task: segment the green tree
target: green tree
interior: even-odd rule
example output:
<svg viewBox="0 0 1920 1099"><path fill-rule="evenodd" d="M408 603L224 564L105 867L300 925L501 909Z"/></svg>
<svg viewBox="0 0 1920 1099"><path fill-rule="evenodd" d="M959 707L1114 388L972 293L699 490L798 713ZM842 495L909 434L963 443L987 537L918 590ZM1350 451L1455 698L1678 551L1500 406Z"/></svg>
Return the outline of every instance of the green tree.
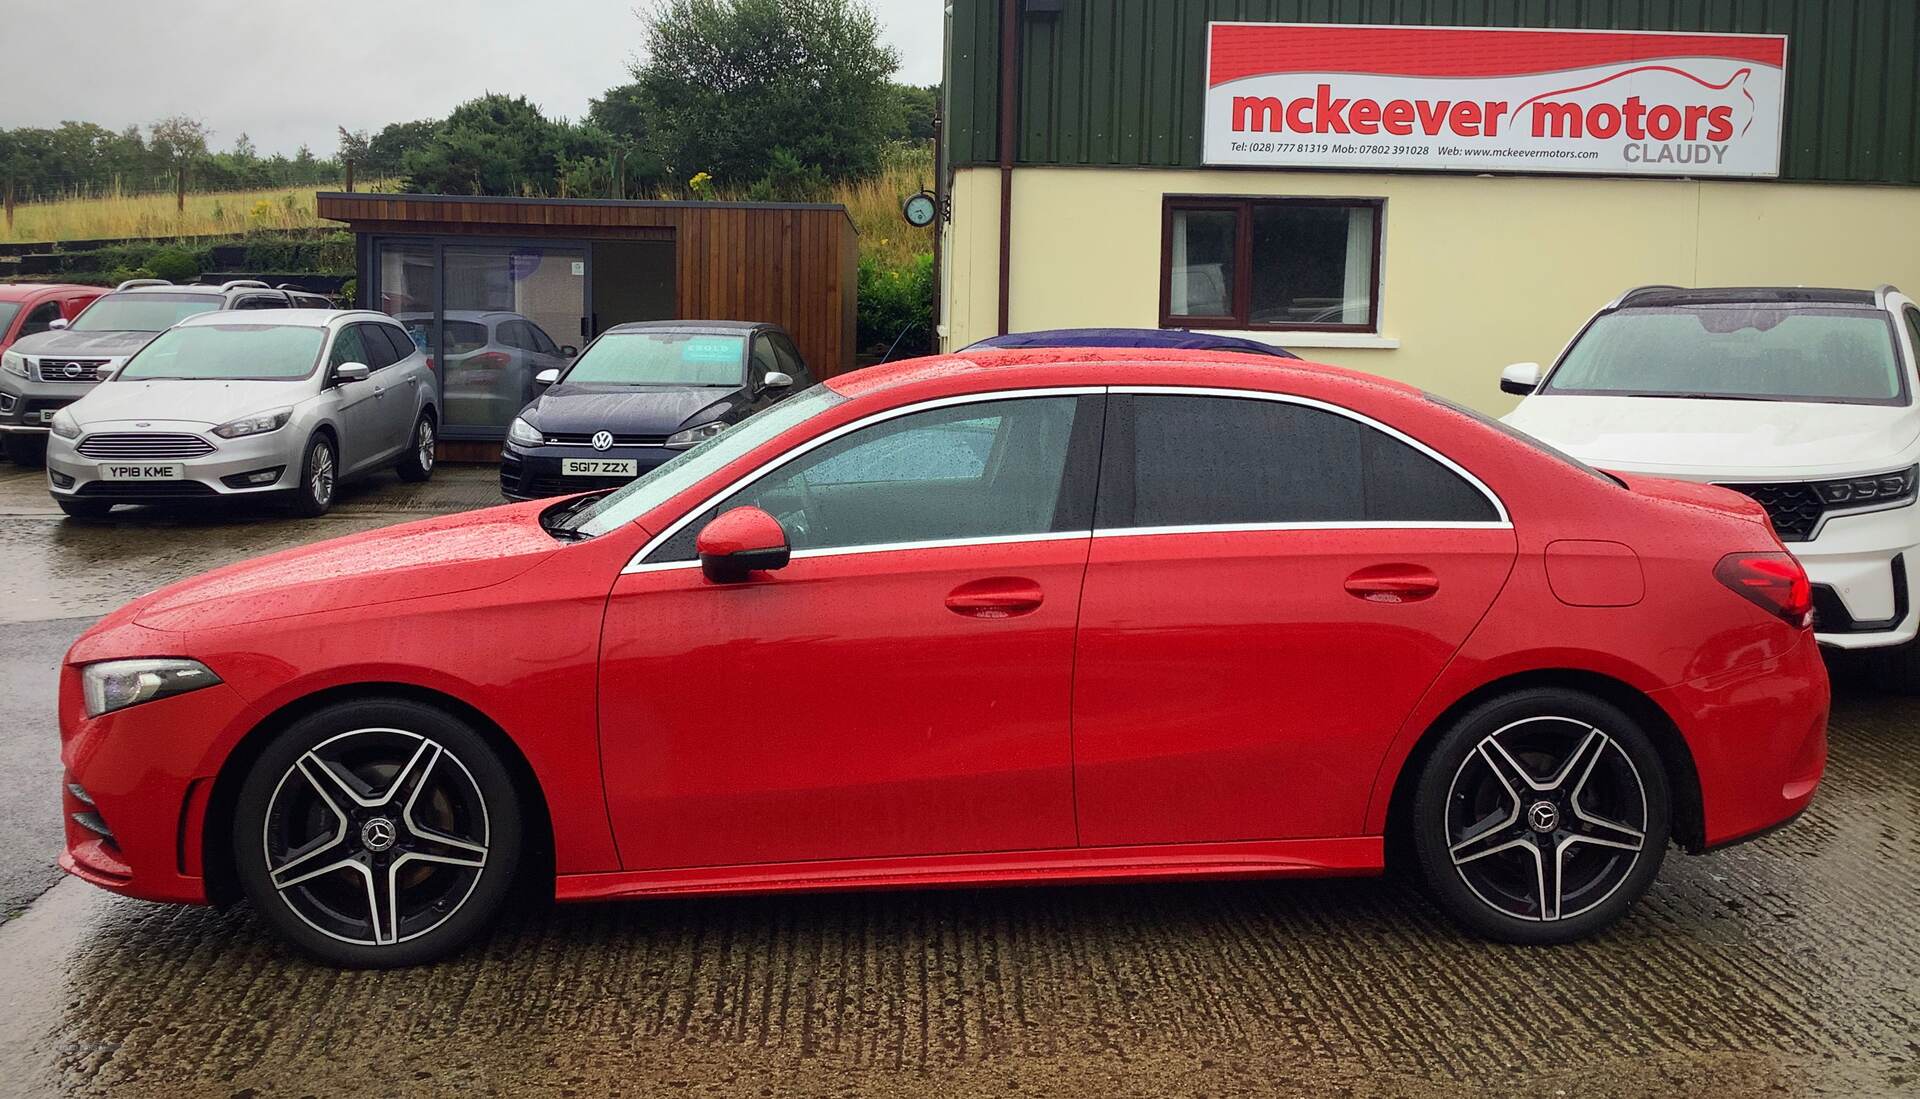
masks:
<svg viewBox="0 0 1920 1099"><path fill-rule="evenodd" d="M370 178L389 178L403 175L406 156L429 145L441 126L440 120L421 120L412 122L392 123L383 128L368 141L364 165L360 173Z"/></svg>
<svg viewBox="0 0 1920 1099"><path fill-rule="evenodd" d="M913 143L932 141L935 110L939 87L890 84L889 89L894 102L895 116L891 119L892 128L888 135L892 140Z"/></svg>
<svg viewBox="0 0 1920 1099"><path fill-rule="evenodd" d="M457 106L427 144L405 156L406 189L413 192L476 195L554 194L559 190L562 162L606 155L605 137L595 130L548 119L525 97L490 94Z"/></svg>
<svg viewBox="0 0 1920 1099"><path fill-rule="evenodd" d="M895 51L879 42L876 18L859 0L659 0L641 15L645 24L645 58L634 67L635 97L644 114L647 143L678 179L707 170L722 184L745 185L765 179L775 170L777 149L831 181L867 175L877 168L896 107L888 81L899 65Z"/></svg>

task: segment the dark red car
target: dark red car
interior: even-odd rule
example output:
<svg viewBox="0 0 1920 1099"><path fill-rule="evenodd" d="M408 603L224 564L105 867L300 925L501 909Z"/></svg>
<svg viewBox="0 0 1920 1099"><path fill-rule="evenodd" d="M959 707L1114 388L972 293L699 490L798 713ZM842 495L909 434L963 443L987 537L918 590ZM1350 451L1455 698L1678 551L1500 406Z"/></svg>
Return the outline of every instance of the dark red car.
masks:
<svg viewBox="0 0 1920 1099"><path fill-rule="evenodd" d="M59 324L69 323L92 302L108 291L102 287L64 284L0 284L0 352L21 337L47 331Z"/></svg>
<svg viewBox="0 0 1920 1099"><path fill-rule="evenodd" d="M243 896L295 944L343 965L399 965L442 955L487 924L517 877L535 875L565 901L660 894L1130 879L1372 874L1404 856L1446 910L1475 932L1520 943L1571 940L1622 915L1653 879L1670 841L1703 852L1781 824L1805 808L1824 769L1827 681L1809 627L1809 585L1752 500L1713 487L1602 475L1410 387L1341 370L1219 352L1078 350L984 351L844 375L757 415L613 494L515 505L385 529L225 568L143 597L99 623L68 653L60 684L70 871L108 889L160 901L224 903Z"/></svg>

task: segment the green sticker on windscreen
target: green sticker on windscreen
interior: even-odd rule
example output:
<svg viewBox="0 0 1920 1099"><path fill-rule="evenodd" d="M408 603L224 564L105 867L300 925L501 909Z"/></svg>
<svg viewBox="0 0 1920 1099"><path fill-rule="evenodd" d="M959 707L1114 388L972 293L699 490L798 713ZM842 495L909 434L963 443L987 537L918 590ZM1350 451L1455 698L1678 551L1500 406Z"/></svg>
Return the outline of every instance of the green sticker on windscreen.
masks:
<svg viewBox="0 0 1920 1099"><path fill-rule="evenodd" d="M707 364L730 363L739 361L741 350L741 340L736 337L694 337L687 340L683 346L681 357L683 362Z"/></svg>

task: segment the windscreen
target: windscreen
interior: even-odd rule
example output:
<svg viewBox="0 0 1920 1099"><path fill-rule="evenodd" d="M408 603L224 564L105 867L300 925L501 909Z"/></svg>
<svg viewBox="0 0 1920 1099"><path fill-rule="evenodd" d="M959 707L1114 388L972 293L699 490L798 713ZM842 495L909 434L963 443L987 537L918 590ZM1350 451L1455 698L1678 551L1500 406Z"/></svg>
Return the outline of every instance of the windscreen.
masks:
<svg viewBox="0 0 1920 1099"><path fill-rule="evenodd" d="M744 335L638 331L609 333L594 342L568 370L563 380L567 383L736 387L744 382Z"/></svg>
<svg viewBox="0 0 1920 1099"><path fill-rule="evenodd" d="M1679 397L1866 404L1906 404L1909 393L1895 348L1893 329L1882 312L1860 308L1756 305L1701 305L1624 310L1599 317L1579 338L1547 380L1542 393L1626 396Z"/></svg>
<svg viewBox="0 0 1920 1099"><path fill-rule="evenodd" d="M174 328L164 332L133 357L115 380L189 379L260 380L296 380L309 376L316 367L326 330L318 327L283 325L220 325L209 324Z"/></svg>
<svg viewBox="0 0 1920 1099"><path fill-rule="evenodd" d="M217 294L190 294L130 293L107 295L97 300L72 323L71 330L85 332L124 331L161 331L193 315L221 309L224 297Z"/></svg>

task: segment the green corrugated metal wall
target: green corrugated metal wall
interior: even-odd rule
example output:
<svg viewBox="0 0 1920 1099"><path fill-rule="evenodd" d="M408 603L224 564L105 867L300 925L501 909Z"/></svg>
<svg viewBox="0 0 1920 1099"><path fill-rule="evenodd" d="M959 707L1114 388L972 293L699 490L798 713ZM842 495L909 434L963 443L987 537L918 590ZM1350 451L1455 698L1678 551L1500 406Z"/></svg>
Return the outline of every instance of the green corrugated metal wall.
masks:
<svg viewBox="0 0 1920 1099"><path fill-rule="evenodd" d="M1783 33L1790 36L1782 177L1799 180L1920 184L1920 3L1911 0L1158 0L1066 0L1063 15L1023 19L1019 163L1118 166L1200 166L1205 26L1211 20L1533 27ZM956 166L996 161L1000 0L952 0L947 113L950 156Z"/></svg>

